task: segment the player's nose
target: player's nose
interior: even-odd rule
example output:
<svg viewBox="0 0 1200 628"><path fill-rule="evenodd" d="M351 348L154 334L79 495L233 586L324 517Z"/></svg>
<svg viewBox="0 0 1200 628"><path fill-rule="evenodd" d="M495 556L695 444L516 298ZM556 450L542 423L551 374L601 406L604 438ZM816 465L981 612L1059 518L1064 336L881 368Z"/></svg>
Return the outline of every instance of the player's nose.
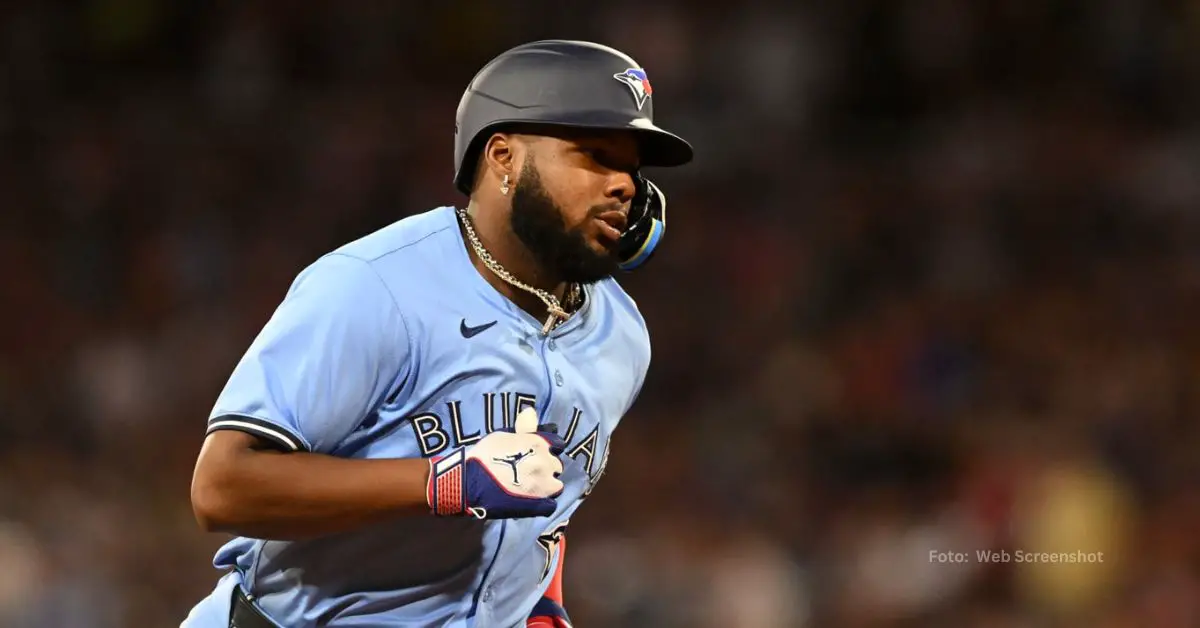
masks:
<svg viewBox="0 0 1200 628"><path fill-rule="evenodd" d="M619 201L624 206L628 206L635 194L636 188L633 177L630 173L624 172L615 172L610 178L606 191L606 197Z"/></svg>

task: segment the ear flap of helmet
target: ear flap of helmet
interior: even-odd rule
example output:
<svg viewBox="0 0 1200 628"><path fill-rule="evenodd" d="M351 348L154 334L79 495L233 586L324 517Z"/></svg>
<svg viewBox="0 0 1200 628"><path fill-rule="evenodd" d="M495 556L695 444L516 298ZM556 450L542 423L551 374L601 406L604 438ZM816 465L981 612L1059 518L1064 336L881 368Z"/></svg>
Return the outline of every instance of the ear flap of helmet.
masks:
<svg viewBox="0 0 1200 628"><path fill-rule="evenodd" d="M643 265L650 259L665 233L666 223L666 198L659 187L639 174L637 178L638 190L633 200L629 218L629 225L619 241L620 270L631 271Z"/></svg>

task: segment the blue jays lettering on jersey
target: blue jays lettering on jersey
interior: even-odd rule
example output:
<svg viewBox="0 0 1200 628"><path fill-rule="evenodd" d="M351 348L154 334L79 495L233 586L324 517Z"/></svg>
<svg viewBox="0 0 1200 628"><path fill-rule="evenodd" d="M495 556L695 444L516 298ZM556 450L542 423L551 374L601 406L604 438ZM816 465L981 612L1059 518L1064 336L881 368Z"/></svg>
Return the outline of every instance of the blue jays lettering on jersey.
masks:
<svg viewBox="0 0 1200 628"><path fill-rule="evenodd" d="M210 415L209 430L236 429L260 436L286 451L309 451L349 458L432 457L512 424L520 408L534 405L543 423L555 423L568 444L564 456L564 490L551 517L492 521L424 516L402 518L315 540L285 541L236 538L219 549L213 565L229 572L210 595L193 609L183 628L227 627L232 586L241 586L263 611L282 626L519 626L548 586L560 532L604 471L614 429L639 394L651 356L646 326L634 303L612 278L587 287L583 308L548 336L541 335L542 323L497 292L473 266L452 207L443 207L402 220L323 256L299 274L286 296L234 370Z"/></svg>

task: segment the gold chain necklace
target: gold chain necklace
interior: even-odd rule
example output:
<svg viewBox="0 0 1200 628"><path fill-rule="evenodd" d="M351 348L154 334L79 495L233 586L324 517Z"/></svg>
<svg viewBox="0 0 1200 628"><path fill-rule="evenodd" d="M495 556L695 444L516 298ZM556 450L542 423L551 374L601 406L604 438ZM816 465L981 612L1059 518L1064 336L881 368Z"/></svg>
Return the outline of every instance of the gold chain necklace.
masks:
<svg viewBox="0 0 1200 628"><path fill-rule="evenodd" d="M547 334L563 321L567 320L570 315L560 304L559 300L553 295L546 291L535 288L517 279L495 260L483 246L474 229L465 209L458 208L456 212L463 226L473 250L487 268L502 280L509 284L533 294L544 302L548 311L548 316L542 328L543 335ZM573 282L566 292L565 299L568 304L573 306L578 303L580 288L579 284Z"/></svg>

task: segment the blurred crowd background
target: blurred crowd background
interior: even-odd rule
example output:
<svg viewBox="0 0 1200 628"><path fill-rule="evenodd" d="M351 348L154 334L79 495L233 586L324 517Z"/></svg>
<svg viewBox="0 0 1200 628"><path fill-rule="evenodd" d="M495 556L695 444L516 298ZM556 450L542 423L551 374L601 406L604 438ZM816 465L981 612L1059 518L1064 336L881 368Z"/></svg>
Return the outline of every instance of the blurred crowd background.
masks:
<svg viewBox="0 0 1200 628"><path fill-rule="evenodd" d="M606 477L574 522L566 578L567 607L579 627L798 628L1195 628L1200 619L1200 3L1147 1L861 0L697 4L674 0L580 3L86 0L2 4L0 15L0 624L6 628L174 627L219 578L210 561L225 537L200 533L189 510L188 487L208 411L232 367L303 266L333 247L415 212L464 201L451 187L453 118L460 92L482 63L514 44L545 37L594 39L623 49L645 65L655 88L657 121L695 143L694 166L654 174L671 198L671 235L649 271L621 278L651 324L656 356L640 402L618 430ZM979 561L976 550L1104 553L1098 563L1038 565ZM940 563L931 551L967 551L966 562Z"/></svg>

